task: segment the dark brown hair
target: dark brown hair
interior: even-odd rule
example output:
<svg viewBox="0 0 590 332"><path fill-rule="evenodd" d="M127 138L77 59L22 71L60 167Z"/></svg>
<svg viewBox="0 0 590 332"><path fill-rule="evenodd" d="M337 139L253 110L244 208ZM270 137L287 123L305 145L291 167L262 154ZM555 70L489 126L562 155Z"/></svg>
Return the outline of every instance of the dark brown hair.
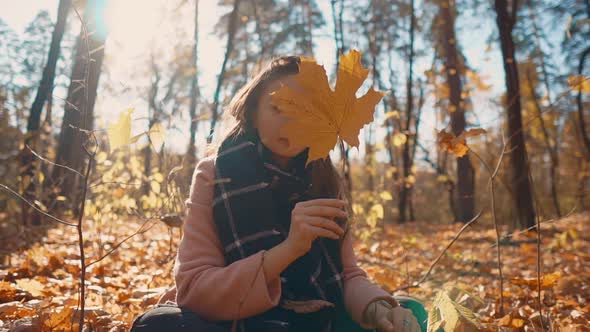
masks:
<svg viewBox="0 0 590 332"><path fill-rule="evenodd" d="M207 155L216 153L220 145L224 140L238 135L245 132L249 132L254 129L252 123L254 114L258 109L258 103L262 93L265 89L272 81L288 75L293 75L299 72L300 56L280 56L273 59L263 68L234 95L223 115L224 120L237 121L225 134L217 137L214 142L207 146ZM314 197L336 198L346 199L345 191L345 187L328 154L327 158L311 161L307 171L311 173L312 188L311 193Z"/></svg>

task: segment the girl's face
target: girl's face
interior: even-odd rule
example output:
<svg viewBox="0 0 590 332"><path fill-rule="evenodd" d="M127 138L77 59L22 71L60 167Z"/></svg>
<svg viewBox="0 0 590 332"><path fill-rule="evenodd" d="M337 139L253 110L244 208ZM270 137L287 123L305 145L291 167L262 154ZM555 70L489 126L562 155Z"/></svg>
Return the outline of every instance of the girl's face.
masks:
<svg viewBox="0 0 590 332"><path fill-rule="evenodd" d="M301 90L302 88L295 80L293 75L288 75L271 81L263 91L260 98L258 108L255 113L253 121L254 127L258 129L259 136L263 144L274 153L279 161L286 161L302 152L307 147L294 145L289 139L280 135L279 128L290 120L282 113L280 109L271 104L271 93L278 90L282 84L286 85L295 90Z"/></svg>

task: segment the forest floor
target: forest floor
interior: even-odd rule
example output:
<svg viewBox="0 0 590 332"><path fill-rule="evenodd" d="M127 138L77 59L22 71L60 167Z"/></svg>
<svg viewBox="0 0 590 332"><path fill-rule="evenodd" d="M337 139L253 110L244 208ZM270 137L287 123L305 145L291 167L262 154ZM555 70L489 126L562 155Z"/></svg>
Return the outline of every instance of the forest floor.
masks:
<svg viewBox="0 0 590 332"><path fill-rule="evenodd" d="M536 273L537 259L536 232L517 233L500 245L504 279L504 312L499 311L499 274L494 229L476 224L467 229L435 266L429 278L418 287L409 289L409 293L425 302L431 308L437 292L454 286L472 294L455 300L474 312L484 330L519 331L541 331L538 310ZM124 331L129 328L135 316L156 303L161 292L173 283L172 269L176 247L180 237L179 229L170 229L160 221L148 221L144 224L129 220L100 225L89 220L85 225L85 255L87 264L104 255L126 237L135 234L141 225L141 230L102 260L89 266L86 275L86 305L87 319L95 331ZM78 235L75 228L61 225L51 228L37 228L35 235L30 232L11 235L3 228L0 253L0 331L18 330L23 331L53 331L77 329L77 324L71 322L73 316L77 322L79 259ZM545 327L551 326L552 331L590 331L590 214L578 214L542 224L541 262L543 276L541 298ZM373 281L390 291L418 281L463 225L436 225L423 222L414 222L401 225L387 225L383 231L376 232L364 242L356 242L357 259ZM467 323L455 330L473 330ZM22 243L32 243L24 248Z"/></svg>

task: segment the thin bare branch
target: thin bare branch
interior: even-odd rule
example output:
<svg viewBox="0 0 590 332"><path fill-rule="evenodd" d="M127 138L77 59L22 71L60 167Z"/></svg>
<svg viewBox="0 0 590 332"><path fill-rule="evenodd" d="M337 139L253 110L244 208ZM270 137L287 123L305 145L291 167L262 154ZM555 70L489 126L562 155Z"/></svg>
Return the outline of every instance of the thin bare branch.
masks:
<svg viewBox="0 0 590 332"><path fill-rule="evenodd" d="M45 158L37 153L27 144L26 146L32 154L38 158L39 159L49 164L65 169L74 173L79 176L83 177L84 175L76 170L70 167L53 162Z"/></svg>
<svg viewBox="0 0 590 332"><path fill-rule="evenodd" d="M413 284L395 289L394 292L402 290L406 290L412 288L417 288L428 278L431 273L433 269L443 256L448 250L458 239L464 231L476 221L477 221L483 212L483 208L470 220L466 223L464 225L443 250L439 255L431 264L429 268L422 278Z"/></svg>
<svg viewBox="0 0 590 332"><path fill-rule="evenodd" d="M69 226L77 226L76 224L70 223L61 219L51 215L37 207L36 205L27 200L21 195L7 186L3 184L0 184L0 189L3 189L21 200L38 212L56 222Z"/></svg>

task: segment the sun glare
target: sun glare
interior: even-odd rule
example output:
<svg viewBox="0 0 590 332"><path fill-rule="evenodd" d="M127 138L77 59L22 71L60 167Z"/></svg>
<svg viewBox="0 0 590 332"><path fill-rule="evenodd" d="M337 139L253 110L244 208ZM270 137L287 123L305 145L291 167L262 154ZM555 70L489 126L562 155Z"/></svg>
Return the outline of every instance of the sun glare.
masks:
<svg viewBox="0 0 590 332"><path fill-rule="evenodd" d="M158 9L159 1L131 0L110 0L106 9L106 20L110 33L109 38L117 44L123 46L128 50L141 50L148 44L158 30L159 20Z"/></svg>

